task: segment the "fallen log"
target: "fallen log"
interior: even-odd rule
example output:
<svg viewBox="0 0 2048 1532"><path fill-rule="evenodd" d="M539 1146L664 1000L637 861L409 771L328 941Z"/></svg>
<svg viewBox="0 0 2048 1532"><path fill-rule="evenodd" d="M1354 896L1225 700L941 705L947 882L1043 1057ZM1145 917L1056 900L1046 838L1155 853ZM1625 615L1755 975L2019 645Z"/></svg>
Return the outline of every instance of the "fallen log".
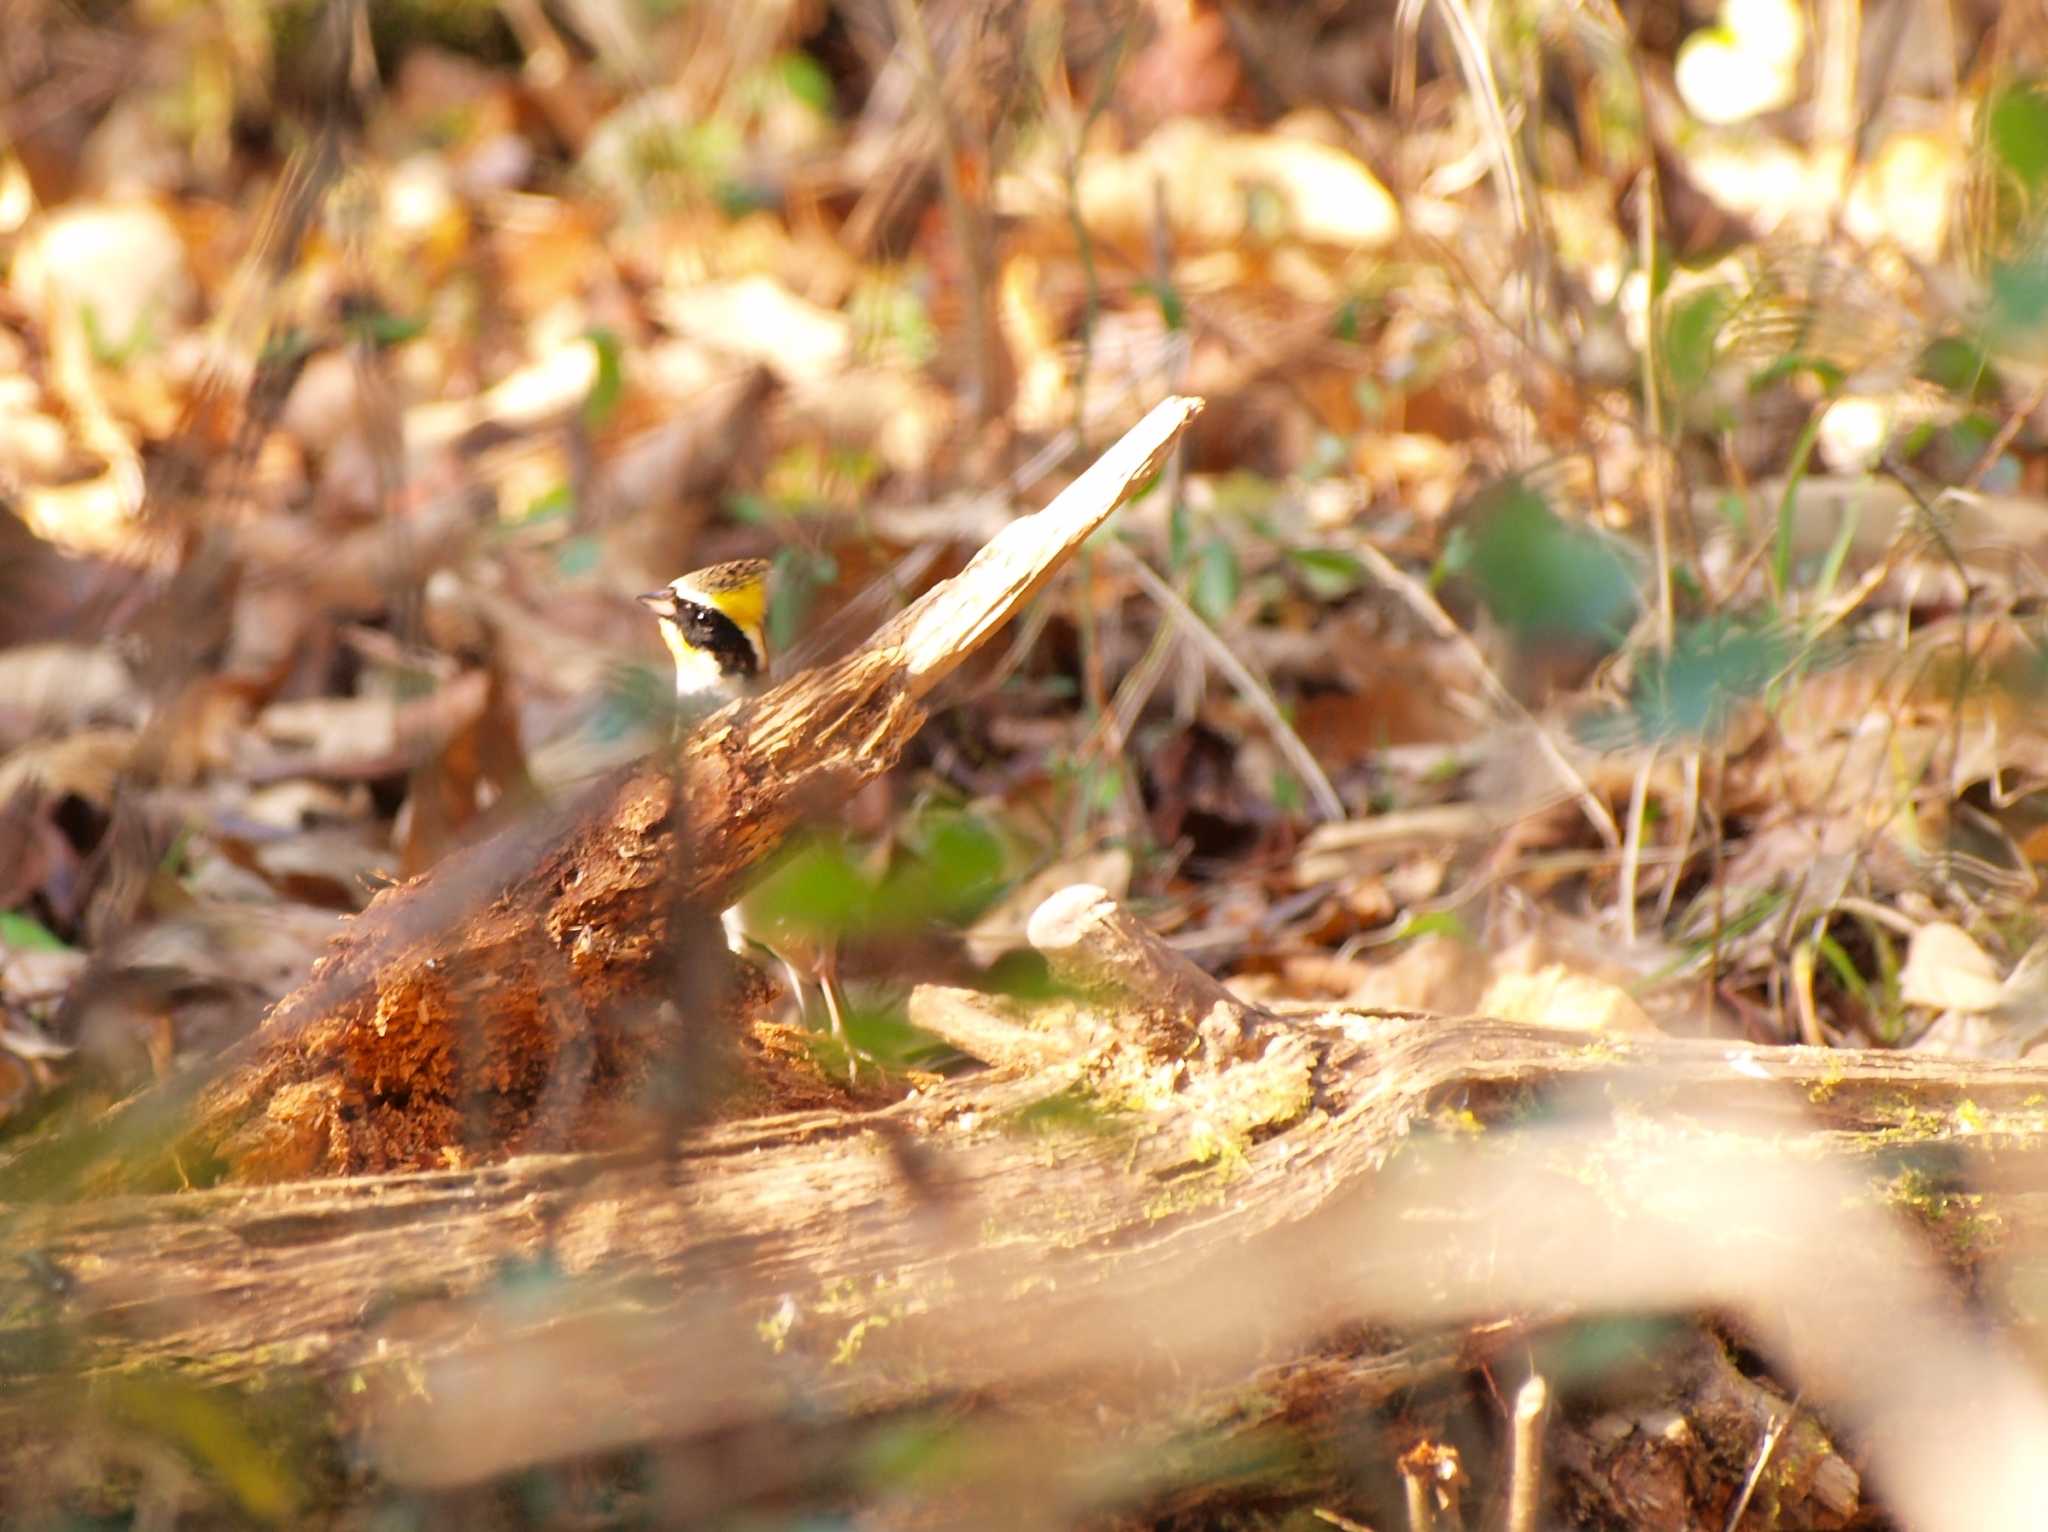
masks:
<svg viewBox="0 0 2048 1532"><path fill-rule="evenodd" d="M1901 1523L1928 1528L2020 1525L2048 1422L2039 1389L1986 1328L2047 1273L2048 1070L1881 1053L1585 1035L1489 1021L1317 1011L1287 1016L1237 1001L1091 888L1042 905L1029 933L1070 992L1033 1008L957 991L920 990L917 1017L999 1062L882 1110L814 1113L703 1128L672 1156L535 1156L474 1170L241 1187L16 1212L9 1233L29 1275L0 1288L0 1355L15 1359L0 1416L22 1430L70 1376L313 1391L335 1411L328 1425L389 1484L441 1495L531 1469L661 1445L687 1493L660 1501L669 1514L723 1514L793 1492L807 1476L873 1448L868 1428L976 1430L975 1469L946 1487L949 1517L1005 1521L1025 1471L1051 1525L1142 1494L1189 1507L1229 1492L1311 1497L1354 1518L1385 1515L1360 1464L1420 1446L1440 1465L1459 1378L1557 1362L1548 1338L1615 1312L1718 1313L1804 1392L1794 1400L1734 1365L1727 1344L1684 1321L1630 1385L1559 1378L1563 1409L1548 1435L1550 1501L1640 1526L1719 1528L1767 1437L1777 1452L1762 1492L1778 1527L1848 1526L1870 1515L1866 1477Z"/></svg>

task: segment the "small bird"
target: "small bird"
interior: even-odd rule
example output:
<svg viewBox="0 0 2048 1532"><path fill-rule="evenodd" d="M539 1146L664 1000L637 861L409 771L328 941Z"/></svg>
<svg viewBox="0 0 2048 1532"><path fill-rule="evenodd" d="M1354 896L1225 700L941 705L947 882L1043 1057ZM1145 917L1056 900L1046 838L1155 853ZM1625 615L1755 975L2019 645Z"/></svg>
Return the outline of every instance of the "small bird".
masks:
<svg viewBox="0 0 2048 1532"><path fill-rule="evenodd" d="M769 658L765 627L771 566L768 560L750 559L718 563L680 576L665 587L637 598L656 615L661 635L674 660L679 717L690 721L717 707L757 691L768 680ZM723 912L722 922L730 950L752 961L758 951L778 959L785 970L803 1022L811 1024L810 992L819 991L834 1037L855 1061L863 1056L847 1033L845 999L837 977L837 942L833 933L800 928L750 894Z"/></svg>

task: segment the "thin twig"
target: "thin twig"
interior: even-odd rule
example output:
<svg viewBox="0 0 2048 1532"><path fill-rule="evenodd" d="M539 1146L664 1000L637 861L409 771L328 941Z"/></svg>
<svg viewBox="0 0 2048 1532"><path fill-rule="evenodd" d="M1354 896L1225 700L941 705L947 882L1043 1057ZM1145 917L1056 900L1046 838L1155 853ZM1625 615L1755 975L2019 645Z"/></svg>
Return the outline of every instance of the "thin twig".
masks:
<svg viewBox="0 0 2048 1532"><path fill-rule="evenodd" d="M1353 551L1379 581L1400 594L1429 627L1459 651L1494 704L1530 725L1541 752L1573 794L1590 823L1611 851L1620 848L1623 837L1609 809L1597 798L1581 773L1567 760L1546 727L1501 682L1476 644L1420 583L1403 571L1370 542L1361 542Z"/></svg>
<svg viewBox="0 0 2048 1532"><path fill-rule="evenodd" d="M1799 1407L1799 1396L1795 1395L1782 1415L1774 1416L1759 1445L1758 1453L1750 1471L1724 1522L1724 1532L1735 1532L1749 1505L1780 1439L1796 1417Z"/></svg>
<svg viewBox="0 0 2048 1532"><path fill-rule="evenodd" d="M1913 501L1933 541L1959 580L1963 592L1957 613L1959 662L1956 672L1951 719L1952 724L1949 763L1952 797L1960 797L1964 785L1954 780L1963 758L1964 705L1973 679L1974 658L1971 651L1972 619L1978 588L1937 509L1918 488L1895 453L1887 449L1880 465L1881 471L1900 485Z"/></svg>
<svg viewBox="0 0 2048 1532"><path fill-rule="evenodd" d="M1617 899L1625 943L1633 945L1637 937L1636 912L1638 877L1650 782L1658 757L1656 745L1648 746L1633 780L1620 860Z"/></svg>
<svg viewBox="0 0 2048 1532"><path fill-rule="evenodd" d="M1417 74L1417 56L1423 0L1399 0L1394 21L1396 66L1391 96L1394 119L1405 126L1412 127L1415 89Z"/></svg>
<svg viewBox="0 0 2048 1532"><path fill-rule="evenodd" d="M1677 832L1671 842L1675 857L1671 864L1673 870L1664 882L1657 909L1657 920L1660 926L1669 919L1680 881L1680 872L1688 860L1693 837L1699 827L1702 796L1702 765L1700 748L1693 746L1683 752L1681 758L1684 786L1682 801L1683 809Z"/></svg>
<svg viewBox="0 0 2048 1532"><path fill-rule="evenodd" d="M1793 952L1789 974L1800 1039L1807 1046L1824 1047L1830 1043L1823 1029L1814 998L1813 983L1818 955L1818 940L1825 927L1828 912L1824 911L1815 917L1813 934L1798 943Z"/></svg>
<svg viewBox="0 0 2048 1532"><path fill-rule="evenodd" d="M1520 161L1500 100L1487 44L1463 0L1439 0L1439 9L1463 71L1493 159L1495 172L1521 238L1527 242L1535 233L1535 214Z"/></svg>
<svg viewBox="0 0 2048 1532"><path fill-rule="evenodd" d="M1512 269L1520 276L1523 293L1522 332L1532 345L1540 295L1549 284L1548 251L1541 233L1541 212L1527 185L1527 175L1505 117L1487 43L1464 0L1437 0L1494 161L1494 169L1516 226L1518 251Z"/></svg>
<svg viewBox="0 0 2048 1532"><path fill-rule="evenodd" d="M2048 398L2048 381L2044 381L2035 387L2022 407L2010 413L1963 478L1962 487L1973 492L1979 489L1985 477L2010 446L2019 431Z"/></svg>
<svg viewBox="0 0 2048 1532"><path fill-rule="evenodd" d="M1403 1481L1409 1532L1436 1532L1436 1519L1430 1484L1422 1473L1403 1464Z"/></svg>
<svg viewBox="0 0 2048 1532"><path fill-rule="evenodd" d="M1085 441L1086 403L1096 327L1101 311L1102 288L1092 236L1080 211L1078 184L1082 153L1094 123L1109 104L1139 12L1135 6L1116 36L1110 57L1099 70L1095 88L1079 124L1075 125L1062 170L1066 213L1084 280L1084 299L1078 326L1080 344L1072 383L1073 407L1072 427Z"/></svg>
<svg viewBox="0 0 2048 1532"><path fill-rule="evenodd" d="M1125 556L1141 587L1221 670L1268 729L1278 749L1304 783L1321 816L1336 822L1347 817L1342 801L1320 765L1285 717L1269 688L1225 641L1145 561L1126 551Z"/></svg>
<svg viewBox="0 0 2048 1532"><path fill-rule="evenodd" d="M1163 481L1168 531L1168 571L1177 581L1183 573L1183 558L1187 544L1187 507L1184 494L1186 452L1183 442L1176 442ZM1172 292L1172 240L1164 177L1155 177L1153 188L1153 252L1158 301L1164 315L1168 296ZM1182 661L1177 670L1175 695L1176 717L1191 719L1198 708L1202 677L1201 663L1190 647L1175 646L1169 658L1177 655ZM1190 355L1187 329L1171 334L1166 363L1169 390L1177 395L1184 387Z"/></svg>
<svg viewBox="0 0 2048 1532"><path fill-rule="evenodd" d="M1548 1386L1541 1375L1531 1375L1517 1392L1513 1411L1509 1494L1505 1532L1537 1532L1543 1472L1544 1429L1549 1405Z"/></svg>
<svg viewBox="0 0 2048 1532"><path fill-rule="evenodd" d="M1656 569L1658 634L1661 653L1668 657L1675 642L1675 621L1670 542L1670 472L1673 465L1666 449L1658 362L1656 309L1653 301L1644 329L1644 402L1652 454L1648 488ZM1654 156L1650 156L1638 181L1639 221L1639 259L1648 280L1654 277L1657 186Z"/></svg>
<svg viewBox="0 0 2048 1532"><path fill-rule="evenodd" d="M941 191L961 257L967 284L967 333L972 391L972 414L986 422L1002 407L996 380L996 343L990 324L988 252L985 227L967 193L960 172L961 134L951 111L917 0L889 0L889 8L901 41L907 47L939 140L938 168Z"/></svg>
<svg viewBox="0 0 2048 1532"><path fill-rule="evenodd" d="M1842 913L1855 915L1887 928L1910 939L1918 934L1922 923L1890 907L1862 897L1850 895L1836 901L1835 908Z"/></svg>
<svg viewBox="0 0 2048 1532"><path fill-rule="evenodd" d="M1338 1528L1340 1532L1374 1532L1369 1525L1354 1520L1326 1507L1314 1507L1311 1513L1319 1520Z"/></svg>

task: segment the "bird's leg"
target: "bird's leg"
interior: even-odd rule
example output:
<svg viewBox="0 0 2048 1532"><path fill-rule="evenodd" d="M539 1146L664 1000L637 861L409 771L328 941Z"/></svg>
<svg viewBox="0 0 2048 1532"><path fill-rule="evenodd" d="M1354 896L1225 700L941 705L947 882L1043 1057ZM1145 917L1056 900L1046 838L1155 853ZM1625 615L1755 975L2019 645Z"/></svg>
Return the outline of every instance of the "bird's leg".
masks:
<svg viewBox="0 0 2048 1532"><path fill-rule="evenodd" d="M849 1061L849 1083L857 1083L860 1061L876 1062L852 1040L845 1021L846 1009L845 997L838 980L836 943L828 943L816 961L816 978L830 1021L832 1034L845 1050Z"/></svg>
<svg viewBox="0 0 2048 1532"><path fill-rule="evenodd" d="M819 1030L813 1021L812 990L816 990L822 998L831 1035L848 1057L849 1083L858 1083L860 1062L876 1062L852 1040L846 1025L847 1006L836 972L836 948L829 955L813 958L814 965L808 973L791 957L775 954L781 963L798 1011L799 1023L812 1033Z"/></svg>

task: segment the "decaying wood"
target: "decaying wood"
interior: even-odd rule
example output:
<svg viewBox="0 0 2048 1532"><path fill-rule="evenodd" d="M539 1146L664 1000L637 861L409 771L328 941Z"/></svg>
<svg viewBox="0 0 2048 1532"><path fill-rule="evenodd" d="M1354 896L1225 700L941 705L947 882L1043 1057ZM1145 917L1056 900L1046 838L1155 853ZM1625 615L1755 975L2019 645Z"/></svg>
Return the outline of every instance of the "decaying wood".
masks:
<svg viewBox="0 0 2048 1532"><path fill-rule="evenodd" d="M889 767L922 723L924 698L1013 614L1159 463L1201 403L1174 397L1157 406L1041 512L1011 522L955 577L932 589L841 662L801 674L704 722L668 760L647 762L604 781L565 809L532 815L411 882L383 893L338 939L304 986L279 1003L253 1038L158 1139L144 1133L118 1166L125 1183L166 1185L197 1176L266 1179L464 1164L507 1150L539 1151L601 1142L616 1102L658 1035L702 1026L727 963L692 912L718 909L745 874L806 816L837 808L855 787Z"/></svg>
<svg viewBox="0 0 2048 1532"><path fill-rule="evenodd" d="M1796 1414L1766 1483L1778 1527L1839 1527L1860 1512L1865 1466L1895 1515L1919 1528L2013 1525L2048 1425L2037 1392L1959 1311L1958 1282L1995 1314L2048 1271L2048 1070L1859 1052L1589 1036L1493 1022L1329 1012L1288 1017L1239 1002L1148 937L1097 888L1058 894L1030 924L1073 994L1027 1013L946 991L922 994L920 1016L986 1042L1013 1061L878 1111L761 1120L700 1130L670 1158L535 1156L484 1169L118 1199L18 1215L11 1236L38 1280L0 1279L0 1355L26 1359L5 1398L36 1409L40 1338L61 1332L63 1371L327 1386L368 1460L395 1483L440 1488L614 1448L743 1432L785 1464L828 1424L957 1399L1001 1401L1056 1507L1133 1453L1162 1454L1186 1431L1213 1443L1284 1428L1301 1452L1280 1477L1289 1488L1328 1482L1363 1410L1478 1363L1522 1367L1531 1336L1581 1315L1718 1308L1804 1392L1800 1408L1736 1372L1718 1342L1692 1341L1666 1363L1667 1394L1577 1411L1552 1434L1552 1461L1574 1503L1676 1529L1716 1526L1778 1414ZM1212 1019L1171 1039L1156 1017L1162 985ZM714 1510L777 1486L711 1475L692 1482ZM518 1261L555 1275L539 1288L503 1275Z"/></svg>

